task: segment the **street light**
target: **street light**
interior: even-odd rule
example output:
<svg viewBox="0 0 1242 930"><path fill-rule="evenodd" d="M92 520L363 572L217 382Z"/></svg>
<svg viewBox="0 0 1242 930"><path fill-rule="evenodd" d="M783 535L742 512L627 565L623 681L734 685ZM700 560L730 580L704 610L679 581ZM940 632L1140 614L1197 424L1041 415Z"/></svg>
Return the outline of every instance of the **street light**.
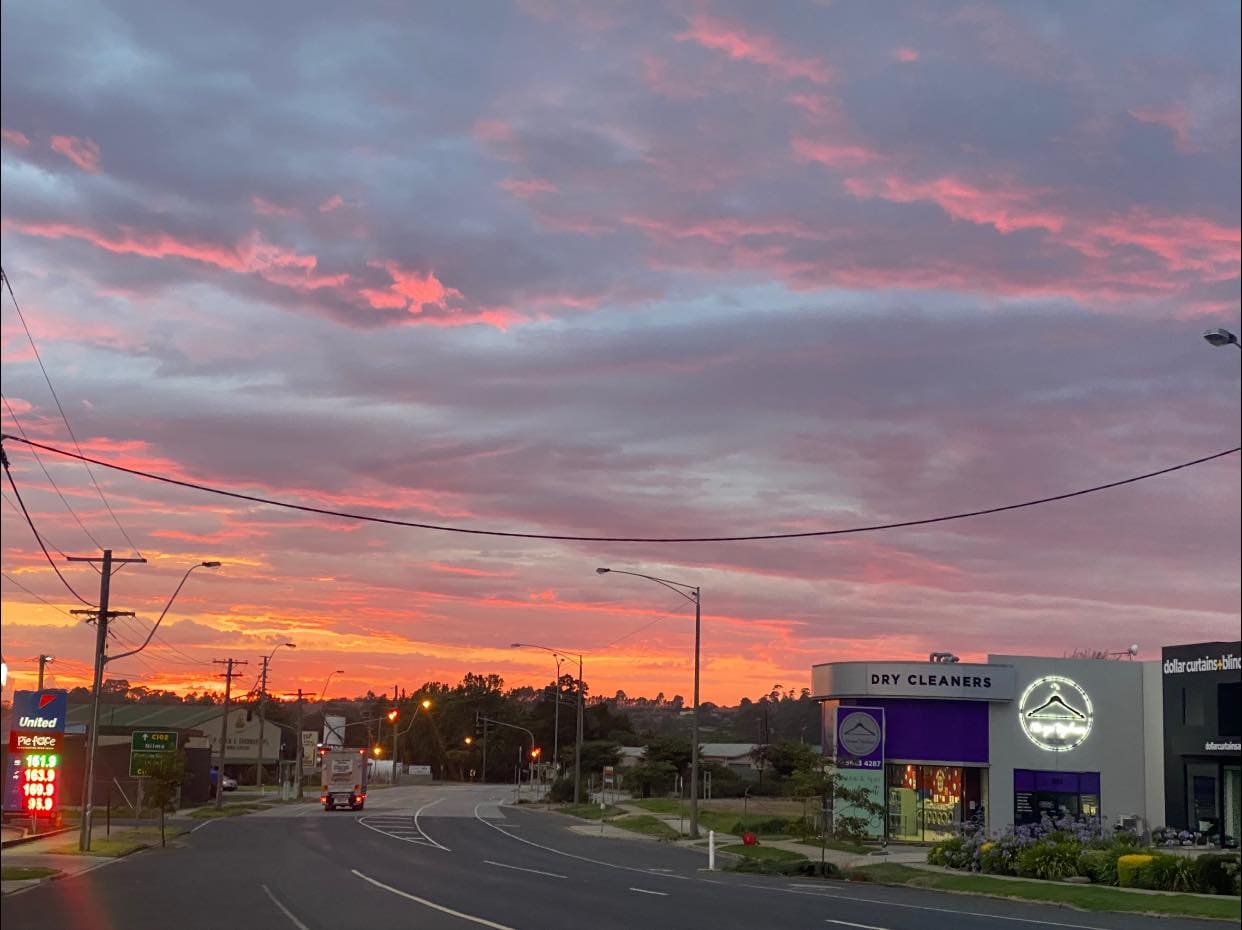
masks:
<svg viewBox="0 0 1242 930"><path fill-rule="evenodd" d="M330 672L325 681L320 693L317 703L323 700L326 693L326 689L330 681L333 676L345 673L345 670L335 670Z"/></svg>
<svg viewBox="0 0 1242 930"><path fill-rule="evenodd" d="M222 566L220 561L202 561L186 570L143 643L134 649L112 656L100 655L92 698L91 722L88 731L85 775L83 789L82 813L79 835L79 851L88 852L90 848L93 815L94 778L95 760L98 744L99 712L101 684L107 664L143 651L149 644L191 573L198 568L216 569ZM98 623L102 626L107 622L106 616L100 616ZM222 781L223 775L222 770L218 775Z"/></svg>
<svg viewBox="0 0 1242 930"><path fill-rule="evenodd" d="M577 705L574 770L574 798L575 804L581 803L581 756L584 724L583 719L584 710L583 685L583 655L564 650L558 650L542 645L526 643L512 643L510 648L532 648L551 653L557 658L557 718L559 722L559 708L560 698L559 675L560 669L559 660L561 656L575 657L578 661L577 692ZM556 763L556 756L554 751L554 766Z"/></svg>
<svg viewBox="0 0 1242 930"><path fill-rule="evenodd" d="M610 573L628 575L645 579L670 589L695 604L695 631L692 738L689 834L691 838L698 838L699 749L700 695L701 615L701 587L645 574L600 567L595 570L601 575Z"/></svg>
<svg viewBox="0 0 1242 930"><path fill-rule="evenodd" d="M1222 347L1230 345L1238 346L1241 351L1242 349L1237 336L1230 331L1223 328L1215 328L1204 333L1203 338L1211 345L1215 347Z"/></svg>
<svg viewBox="0 0 1242 930"><path fill-rule="evenodd" d="M38 680L37 691L42 692L44 688L45 668L48 665L53 663L55 659L53 655L40 654L38 657Z"/></svg>
<svg viewBox="0 0 1242 930"><path fill-rule="evenodd" d="M267 656L262 658L262 669L260 674L259 717L260 722L258 746L256 753L256 783L258 790L262 794L263 782L263 762L266 692L268 669L271 659L279 648L286 647L295 649L296 645L290 642L278 643ZM298 739L302 737L299 732Z"/></svg>

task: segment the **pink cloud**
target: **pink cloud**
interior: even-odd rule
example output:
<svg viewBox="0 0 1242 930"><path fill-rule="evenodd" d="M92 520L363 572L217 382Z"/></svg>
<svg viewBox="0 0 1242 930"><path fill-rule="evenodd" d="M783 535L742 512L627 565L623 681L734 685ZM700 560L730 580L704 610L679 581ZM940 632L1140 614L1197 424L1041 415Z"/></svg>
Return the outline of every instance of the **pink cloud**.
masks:
<svg viewBox="0 0 1242 930"><path fill-rule="evenodd" d="M1184 153L1192 153L1197 150L1191 140L1192 116L1187 109L1180 107L1172 107L1167 109L1149 108L1137 108L1129 111L1130 116L1140 122L1163 126L1173 134L1177 150Z"/></svg>
<svg viewBox="0 0 1242 930"><path fill-rule="evenodd" d="M334 194L322 202L318 208L319 212L324 213L332 212L343 206L344 200L342 196L338 194Z"/></svg>
<svg viewBox="0 0 1242 930"><path fill-rule="evenodd" d="M515 179L511 178L500 182L499 186L518 199L527 200L544 193L553 193L557 191L556 185L544 178L522 179Z"/></svg>
<svg viewBox="0 0 1242 930"><path fill-rule="evenodd" d="M488 119L479 119L474 125L474 137L480 141L491 143L502 142L510 142L514 140L515 136L513 127L504 121Z"/></svg>
<svg viewBox="0 0 1242 930"><path fill-rule="evenodd" d="M845 188L859 199L878 198L901 203L928 202L936 204L952 218L992 226L1003 234L1022 229L1041 229L1056 232L1064 226L1064 217L1048 209L1043 202L1048 192L1040 189L1024 188L1009 182L975 185L958 178L946 176L926 181L913 181L898 175L889 175L877 178L850 178L845 181Z"/></svg>
<svg viewBox="0 0 1242 930"><path fill-rule="evenodd" d="M432 271L424 272L403 268L395 262L372 262L370 266L382 268L391 276L392 282L387 289L366 288L359 292L374 309L404 309L413 314L421 313L425 306L433 306L446 310L450 299L463 297L457 289L445 287Z"/></svg>
<svg viewBox="0 0 1242 930"><path fill-rule="evenodd" d="M689 28L675 37L679 41L692 41L706 48L725 52L731 59L751 62L767 68L782 79L791 80L801 78L820 84L830 83L833 76L831 69L816 58L800 58L783 48L771 37L751 31L741 24L708 14L700 13L689 17Z"/></svg>
<svg viewBox="0 0 1242 930"><path fill-rule="evenodd" d="M5 128L0 130L0 138L6 144L18 147L28 147L30 144L30 140L24 133L11 129Z"/></svg>
<svg viewBox="0 0 1242 930"><path fill-rule="evenodd" d="M267 200L255 194L251 199L252 205L254 210L257 214L265 216L294 217L298 215L298 211L294 208L282 206Z"/></svg>
<svg viewBox="0 0 1242 930"><path fill-rule="evenodd" d="M906 63L911 63L917 61L920 57L918 51L912 48L906 47L899 47L892 53L894 58L899 61Z"/></svg>
<svg viewBox="0 0 1242 930"><path fill-rule="evenodd" d="M793 139L792 146L795 156L802 161L820 163L830 167L851 167L881 161L885 157L880 153L867 147L853 143L816 140L798 136Z"/></svg>
<svg viewBox="0 0 1242 930"><path fill-rule="evenodd" d="M99 169L100 150L97 144L91 140L72 136L57 135L52 137L50 145L53 150L63 155L75 164L78 168L89 173L97 173Z"/></svg>

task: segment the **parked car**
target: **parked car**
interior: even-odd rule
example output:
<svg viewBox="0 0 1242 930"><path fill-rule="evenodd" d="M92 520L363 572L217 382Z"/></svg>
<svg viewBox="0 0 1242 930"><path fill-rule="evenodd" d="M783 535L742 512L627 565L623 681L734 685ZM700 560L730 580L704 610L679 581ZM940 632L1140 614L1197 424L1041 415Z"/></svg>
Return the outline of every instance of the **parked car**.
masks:
<svg viewBox="0 0 1242 930"><path fill-rule="evenodd" d="M223 791L236 791L238 788L238 783L236 779L226 774L223 779L222 787ZM218 776L218 767L212 766L210 770L210 781L213 793L216 787Z"/></svg>

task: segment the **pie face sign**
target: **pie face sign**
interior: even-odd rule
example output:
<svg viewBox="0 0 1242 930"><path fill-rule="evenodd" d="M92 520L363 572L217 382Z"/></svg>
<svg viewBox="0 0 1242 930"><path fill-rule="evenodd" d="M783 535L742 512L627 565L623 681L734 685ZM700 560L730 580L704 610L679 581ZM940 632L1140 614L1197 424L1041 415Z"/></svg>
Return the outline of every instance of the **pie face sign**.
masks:
<svg viewBox="0 0 1242 930"><path fill-rule="evenodd" d="M1075 749L1089 737L1094 721L1094 712L1091 700L1085 690L1070 678L1048 674L1033 681L1022 694L1018 703L1018 715L1020 727L1029 740L1040 749L1052 752L1063 752Z"/></svg>

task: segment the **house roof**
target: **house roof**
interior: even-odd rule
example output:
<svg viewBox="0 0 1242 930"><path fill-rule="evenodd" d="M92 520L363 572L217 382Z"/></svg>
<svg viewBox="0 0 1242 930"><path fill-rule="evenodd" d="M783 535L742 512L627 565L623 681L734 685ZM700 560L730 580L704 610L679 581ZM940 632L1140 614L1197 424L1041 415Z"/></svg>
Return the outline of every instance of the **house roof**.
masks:
<svg viewBox="0 0 1242 930"><path fill-rule="evenodd" d="M755 749L757 744L747 743L703 743L699 752L701 757L710 757L736 759L748 756Z"/></svg>
<svg viewBox="0 0 1242 930"><path fill-rule="evenodd" d="M175 729L193 729L220 718L222 707L218 705L150 704L101 704L99 721L101 727L163 727ZM67 723L89 725L92 705L86 704L69 705Z"/></svg>

